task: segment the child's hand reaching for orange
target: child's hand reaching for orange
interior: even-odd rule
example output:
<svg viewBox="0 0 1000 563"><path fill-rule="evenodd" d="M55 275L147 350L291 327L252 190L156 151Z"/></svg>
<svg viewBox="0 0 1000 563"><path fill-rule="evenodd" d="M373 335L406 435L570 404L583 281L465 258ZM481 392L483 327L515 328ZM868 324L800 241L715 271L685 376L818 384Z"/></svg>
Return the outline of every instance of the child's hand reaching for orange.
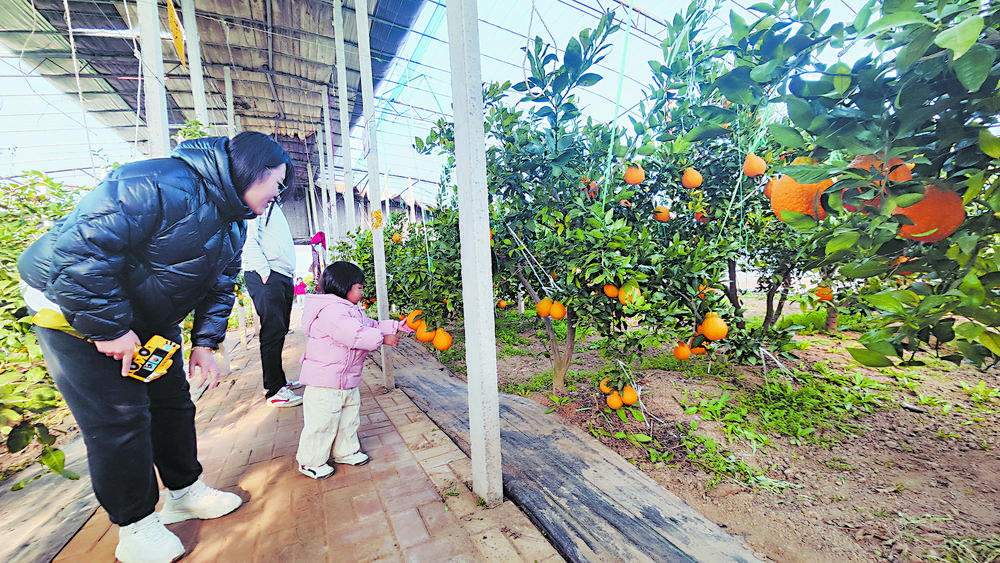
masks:
<svg viewBox="0 0 1000 563"><path fill-rule="evenodd" d="M412 334L416 331L409 327L406 323L401 321L398 325L397 332L405 334Z"/></svg>
<svg viewBox="0 0 1000 563"><path fill-rule="evenodd" d="M384 335L383 340L383 344L393 347L397 347L399 340L399 336L396 334L392 334L390 335Z"/></svg>

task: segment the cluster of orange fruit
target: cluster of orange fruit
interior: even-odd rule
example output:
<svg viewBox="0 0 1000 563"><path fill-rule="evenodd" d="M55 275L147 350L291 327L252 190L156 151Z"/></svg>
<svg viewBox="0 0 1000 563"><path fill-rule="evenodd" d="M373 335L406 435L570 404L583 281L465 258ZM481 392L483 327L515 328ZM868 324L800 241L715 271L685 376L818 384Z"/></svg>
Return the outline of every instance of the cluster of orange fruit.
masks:
<svg viewBox="0 0 1000 563"><path fill-rule="evenodd" d="M401 314L401 319L405 317L405 322L407 326L415 331L415 335L418 340L422 342L431 342L434 347L440 351L445 351L451 347L453 340L452 336L444 328L430 328L424 320L419 317L423 314L422 310L415 310L404 317Z"/></svg>
<svg viewBox="0 0 1000 563"><path fill-rule="evenodd" d="M696 327L696 334L702 334L707 340L712 341L719 340L726 337L729 330L728 326L717 313L709 312L701 324ZM680 360L687 360L691 355L706 354L706 349L700 346L692 348L694 337L688 342L679 341L673 350L674 357Z"/></svg>
<svg viewBox="0 0 1000 563"><path fill-rule="evenodd" d="M617 389L612 388L608 384L611 378L607 377L600 381L599 387L601 391L607 395L606 401L608 406L616 411L624 405L634 405L638 400L638 394L631 385L625 385L620 394Z"/></svg>
<svg viewBox="0 0 1000 563"><path fill-rule="evenodd" d="M547 297L539 301L536 305L536 311L539 317L546 317L550 316L554 319L561 319L565 317L567 312L565 306L560 302Z"/></svg>
<svg viewBox="0 0 1000 563"><path fill-rule="evenodd" d="M961 196L940 182L926 182L924 186L924 198L909 207L897 207L891 214L904 216L914 223L900 227L899 236L922 242L936 242L946 238L955 232L964 221L966 216L964 203ZM792 211L807 214L818 220L824 219L827 215L820 202L823 191L833 184L836 179L830 178L817 183L801 184L786 174L770 181L765 188L765 195L770 199L772 209L783 222L781 211ZM857 155L848 166L868 171L873 170L880 176L869 185L875 188L873 197L861 201L859 205L844 204L845 211L867 213L870 208L878 208L885 193L884 181L905 182L912 179L913 164L904 162L901 158L891 158L884 164L880 154ZM862 187L842 189L841 198L857 198L869 190ZM791 164L817 164L807 157L798 157Z"/></svg>
<svg viewBox="0 0 1000 563"><path fill-rule="evenodd" d="M622 305L631 305L635 303L641 295L641 291L636 283L626 282L620 289L612 284L607 284L603 286L603 291L607 297L613 298L617 298Z"/></svg>

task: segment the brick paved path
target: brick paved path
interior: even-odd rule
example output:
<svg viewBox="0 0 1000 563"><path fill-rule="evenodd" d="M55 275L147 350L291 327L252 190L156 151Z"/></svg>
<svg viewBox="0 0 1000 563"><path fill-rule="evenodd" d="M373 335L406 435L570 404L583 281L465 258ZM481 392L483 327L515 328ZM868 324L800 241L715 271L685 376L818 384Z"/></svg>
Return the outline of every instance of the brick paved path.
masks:
<svg viewBox="0 0 1000 563"><path fill-rule="evenodd" d="M180 537L188 551L183 562L257 562L442 561L563 561L559 554L510 500L491 510L478 505L471 491L471 461L401 390L373 396L377 367L368 361L362 391L361 443L373 460L365 467L338 466L335 476L318 482L297 473L294 457L302 424L301 408L273 408L264 404L256 339L247 351L233 358L233 373L197 401L199 448L206 484L242 495L246 503L235 512L218 520L181 522L168 527ZM63 563L113 561L118 532L100 508L54 560ZM293 332L286 343L285 364L290 378L294 378L305 341L299 330ZM293 325L300 313L293 311Z"/></svg>

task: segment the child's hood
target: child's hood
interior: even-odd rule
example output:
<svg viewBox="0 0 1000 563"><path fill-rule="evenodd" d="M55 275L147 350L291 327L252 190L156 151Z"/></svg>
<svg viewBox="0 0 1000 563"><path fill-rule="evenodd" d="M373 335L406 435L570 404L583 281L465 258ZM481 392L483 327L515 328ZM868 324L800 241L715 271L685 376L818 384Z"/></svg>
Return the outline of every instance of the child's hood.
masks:
<svg viewBox="0 0 1000 563"><path fill-rule="evenodd" d="M332 294L308 294L304 300L303 313L301 325L307 334L312 323L324 308L331 306L346 308L354 308L357 306L346 299Z"/></svg>

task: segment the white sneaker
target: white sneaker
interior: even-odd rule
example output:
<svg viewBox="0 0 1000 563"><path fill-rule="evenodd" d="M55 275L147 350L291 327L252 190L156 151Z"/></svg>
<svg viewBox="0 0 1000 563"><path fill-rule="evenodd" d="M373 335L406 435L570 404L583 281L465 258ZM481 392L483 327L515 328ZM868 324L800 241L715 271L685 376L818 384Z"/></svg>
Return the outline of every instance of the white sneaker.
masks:
<svg viewBox="0 0 1000 563"><path fill-rule="evenodd" d="M302 384L297 380L293 381L291 381L287 383L285 387L291 390L293 390L298 389L302 387Z"/></svg>
<svg viewBox="0 0 1000 563"><path fill-rule="evenodd" d="M271 406L278 407L291 407L300 405L303 401L302 397L295 394L286 386L281 388L276 394L267 399L267 403Z"/></svg>
<svg viewBox="0 0 1000 563"><path fill-rule="evenodd" d="M368 455L359 450L353 454L344 458L333 460L339 464L345 464L357 466L361 466L367 464L370 459Z"/></svg>
<svg viewBox="0 0 1000 563"><path fill-rule="evenodd" d="M318 466L308 466L299 464L298 468L301 473L316 480L324 479L333 475L335 471L335 469L327 464L323 464Z"/></svg>
<svg viewBox="0 0 1000 563"><path fill-rule="evenodd" d="M243 502L242 498L235 494L221 491L207 486L200 479L187 488L176 491L169 491L163 508L160 514L160 518L164 524L171 524L191 519L214 519L230 513L237 509Z"/></svg>
<svg viewBox="0 0 1000 563"><path fill-rule="evenodd" d="M143 519L130 525L119 527L119 540L115 552L116 558L123 563L170 563L182 557L185 552L185 548L177 536L165 528L158 514L154 512Z"/></svg>

